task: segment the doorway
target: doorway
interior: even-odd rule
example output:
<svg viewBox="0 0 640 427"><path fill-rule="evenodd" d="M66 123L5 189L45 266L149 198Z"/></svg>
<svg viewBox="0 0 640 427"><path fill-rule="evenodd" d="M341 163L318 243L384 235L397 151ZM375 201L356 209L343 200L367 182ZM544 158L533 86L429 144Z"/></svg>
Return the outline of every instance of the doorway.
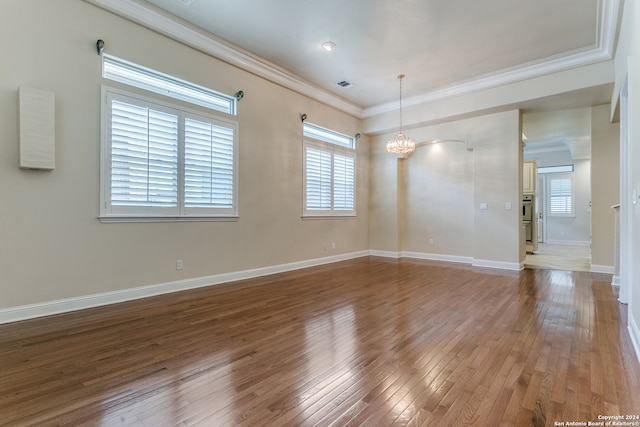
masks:
<svg viewBox="0 0 640 427"><path fill-rule="evenodd" d="M531 254L527 253L525 260L525 267L538 268L558 268L579 271L591 271L591 214L590 210L591 194L591 108L579 108L570 110L523 113L523 138L525 145L523 152L523 160L536 160L538 168L535 211L536 236L539 247Z"/></svg>

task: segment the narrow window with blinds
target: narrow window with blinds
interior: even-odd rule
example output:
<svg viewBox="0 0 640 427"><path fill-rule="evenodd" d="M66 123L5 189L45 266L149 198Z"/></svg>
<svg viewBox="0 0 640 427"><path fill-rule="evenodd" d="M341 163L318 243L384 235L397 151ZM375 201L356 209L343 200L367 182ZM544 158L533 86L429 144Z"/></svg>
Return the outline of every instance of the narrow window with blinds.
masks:
<svg viewBox="0 0 640 427"><path fill-rule="evenodd" d="M353 138L306 122L303 124L304 146L304 198L303 217L348 216L355 216L355 142Z"/></svg>
<svg viewBox="0 0 640 427"><path fill-rule="evenodd" d="M331 152L309 146L306 146L306 210L331 210L332 204L332 154Z"/></svg>
<svg viewBox="0 0 640 427"><path fill-rule="evenodd" d="M233 209L234 177L234 130L227 126L218 124L204 118L193 119L188 117L185 121L185 158L184 163L185 187L185 207L189 208L200 207L223 209Z"/></svg>
<svg viewBox="0 0 640 427"><path fill-rule="evenodd" d="M334 170L333 174L334 190L334 209L340 211L354 211L354 198L355 170L354 172L355 159L350 156L334 153Z"/></svg>
<svg viewBox="0 0 640 427"><path fill-rule="evenodd" d="M237 217L237 184L236 173L237 143L237 124L232 121L187 110L182 107L148 99L106 87L103 91L103 124L101 182L101 208L100 217L103 222L116 221L206 220Z"/></svg>
<svg viewBox="0 0 640 427"><path fill-rule="evenodd" d="M574 215L573 192L573 182L571 177L553 177L549 179L549 199L548 203L549 215L554 216L570 216Z"/></svg>

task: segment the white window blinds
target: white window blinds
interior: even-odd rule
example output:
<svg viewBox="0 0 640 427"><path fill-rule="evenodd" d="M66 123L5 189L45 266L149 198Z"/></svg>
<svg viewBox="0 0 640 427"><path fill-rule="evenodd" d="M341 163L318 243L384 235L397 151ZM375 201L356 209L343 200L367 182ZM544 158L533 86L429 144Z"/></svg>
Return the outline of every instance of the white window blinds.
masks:
<svg viewBox="0 0 640 427"><path fill-rule="evenodd" d="M549 184L549 214L556 215L573 215L573 186L571 178L551 178Z"/></svg>
<svg viewBox="0 0 640 427"><path fill-rule="evenodd" d="M354 196L355 174L354 166L355 162L354 157L338 154L334 154L334 209L347 211L354 210Z"/></svg>
<svg viewBox="0 0 640 427"><path fill-rule="evenodd" d="M209 122L187 118L185 122L185 207L192 207L233 208L234 175L234 133L232 129Z"/></svg>
<svg viewBox="0 0 640 427"><path fill-rule="evenodd" d="M305 122L303 126L304 144L304 216L355 216L355 143L354 138Z"/></svg>
<svg viewBox="0 0 640 427"><path fill-rule="evenodd" d="M108 218L147 217L153 218L168 217L237 217L237 178L236 174L237 142L237 126L235 122L188 111L180 107L153 101L108 88L104 93L105 103L105 121L108 125L103 140L102 199L101 218Z"/></svg>
<svg viewBox="0 0 640 427"><path fill-rule="evenodd" d="M330 210L332 194L331 186L332 180L332 153L315 148L310 147L306 147L306 210Z"/></svg>
<svg viewBox="0 0 640 427"><path fill-rule="evenodd" d="M111 205L150 206L177 206L178 167L178 115L113 100L111 108Z"/></svg>

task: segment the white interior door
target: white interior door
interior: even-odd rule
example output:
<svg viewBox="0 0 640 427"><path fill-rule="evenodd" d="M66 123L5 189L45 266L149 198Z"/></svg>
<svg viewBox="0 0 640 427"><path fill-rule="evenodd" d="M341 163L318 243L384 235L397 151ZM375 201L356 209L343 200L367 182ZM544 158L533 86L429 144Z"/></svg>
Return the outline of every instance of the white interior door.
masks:
<svg viewBox="0 0 640 427"><path fill-rule="evenodd" d="M545 225L546 219L546 214L545 216L546 208L545 204L546 196L546 177L542 174L538 174L538 180L536 193L535 208L535 212L537 228L537 241L540 243L544 243L546 240L546 229Z"/></svg>

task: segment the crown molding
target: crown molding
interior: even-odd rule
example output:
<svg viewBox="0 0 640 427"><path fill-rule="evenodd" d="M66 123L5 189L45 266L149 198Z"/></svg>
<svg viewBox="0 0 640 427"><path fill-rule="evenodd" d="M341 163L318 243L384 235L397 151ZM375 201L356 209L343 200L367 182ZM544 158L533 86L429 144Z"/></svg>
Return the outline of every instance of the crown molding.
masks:
<svg viewBox="0 0 640 427"><path fill-rule="evenodd" d="M612 59L614 54L619 16L620 0L601 0L598 16L598 31L596 44L593 48L577 50L571 53L547 58L541 62L531 64L485 76L471 81L453 85L449 87L433 91L416 96L403 99L403 103L405 107L431 102L445 98L463 95L554 73ZM388 112L398 110L398 102L391 102L362 110L363 118L369 117Z"/></svg>
<svg viewBox="0 0 640 427"><path fill-rule="evenodd" d="M408 107L435 101L446 98L463 95L542 76L611 59L610 55L598 48L554 58L549 58L544 62L494 74L470 81L420 95L403 99L403 106ZM391 102L363 110L363 117L369 117L388 112L397 110L398 102Z"/></svg>
<svg viewBox="0 0 640 427"><path fill-rule="evenodd" d="M140 2L136 0L84 0L87 2L173 39L195 49L263 78L362 119L362 109L357 106L327 92L265 60L217 38L212 34L178 20L174 17Z"/></svg>
<svg viewBox="0 0 640 427"><path fill-rule="evenodd" d="M603 52L607 55L609 59L614 56L617 39L617 33L620 15L621 0L601 0L601 8L599 11L599 17L598 21L600 31L598 37L598 45Z"/></svg>
<svg viewBox="0 0 640 427"><path fill-rule="evenodd" d="M160 10L136 0L84 0L89 3L127 19L253 74L361 119L397 110L398 102L392 102L364 109L330 93L271 63L218 38L212 34L188 24ZM599 29L596 45L590 49L576 51L567 55L548 58L542 62L531 64L485 76L477 79L404 99L403 103L405 107L431 102L446 98L463 95L590 64L611 59L614 53L619 15L620 0L601 0L598 19Z"/></svg>
<svg viewBox="0 0 640 427"><path fill-rule="evenodd" d="M528 65L490 75L471 81L458 84L442 89L407 98L403 102L404 106L408 107L451 97L458 96L537 77L612 59L614 53L617 33L620 8L620 0L601 0L598 15L598 31L596 43L593 48L579 50L569 54L548 58L542 62ZM398 110L398 102L390 102L373 107L364 109L362 113L363 118Z"/></svg>

